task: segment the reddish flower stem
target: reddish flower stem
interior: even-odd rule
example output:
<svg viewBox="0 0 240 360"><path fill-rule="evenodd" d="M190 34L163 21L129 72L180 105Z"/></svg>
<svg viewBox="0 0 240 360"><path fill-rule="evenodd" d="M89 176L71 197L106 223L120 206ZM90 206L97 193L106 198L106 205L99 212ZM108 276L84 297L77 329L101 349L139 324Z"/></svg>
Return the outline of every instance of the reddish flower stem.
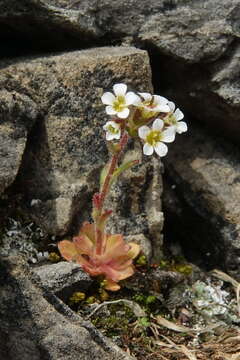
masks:
<svg viewBox="0 0 240 360"><path fill-rule="evenodd" d="M103 208L104 202L109 190L109 186L111 179L112 176L116 168L118 161L119 158L122 152L128 141L128 134L126 133L124 133L121 138L120 141L119 146L120 144L120 150L114 155L113 156L111 160L109 169L102 188L100 202L99 211L100 209L100 215L101 215Z"/></svg>
<svg viewBox="0 0 240 360"><path fill-rule="evenodd" d="M113 174L117 166L118 162L123 150L125 147L128 141L128 134L125 132L123 132L119 144L120 149L117 153L112 156L110 163L109 169L103 184L99 199L99 203L97 211L98 214L95 220L95 222L96 254L100 255L104 249L105 247L105 241L106 243L105 235L101 232L103 231L99 231L98 221L100 218L102 214L103 210L104 202L109 191L109 187L111 180Z"/></svg>

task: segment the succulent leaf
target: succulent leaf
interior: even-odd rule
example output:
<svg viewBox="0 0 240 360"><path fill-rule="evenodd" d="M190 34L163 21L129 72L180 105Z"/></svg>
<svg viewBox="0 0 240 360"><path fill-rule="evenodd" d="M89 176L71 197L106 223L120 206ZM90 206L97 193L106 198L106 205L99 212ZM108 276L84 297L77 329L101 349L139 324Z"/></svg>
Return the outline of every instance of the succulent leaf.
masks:
<svg viewBox="0 0 240 360"><path fill-rule="evenodd" d="M62 256L68 261L74 261L77 257L79 254L77 249L74 243L70 241L66 240L64 240L58 243L58 248Z"/></svg>

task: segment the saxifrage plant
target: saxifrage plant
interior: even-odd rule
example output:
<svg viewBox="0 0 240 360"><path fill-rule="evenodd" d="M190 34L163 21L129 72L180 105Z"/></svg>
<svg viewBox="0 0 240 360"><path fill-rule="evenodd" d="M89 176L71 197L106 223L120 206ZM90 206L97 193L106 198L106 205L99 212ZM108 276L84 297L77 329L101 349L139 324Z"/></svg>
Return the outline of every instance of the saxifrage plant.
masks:
<svg viewBox="0 0 240 360"><path fill-rule="evenodd" d="M100 191L94 194L92 204L92 223L84 222L77 236L72 241L64 240L58 243L58 247L61 254L66 260L76 262L87 272L92 276L97 276L101 275L104 279L104 289L115 291L121 288L117 282L131 276L134 272L133 260L139 254L140 246L134 243L125 243L122 234L107 234L105 229L107 220L113 211L104 208L104 203L112 185L123 171L130 168L138 163L138 161L130 161L119 165L119 162L128 142L129 138L139 138L143 145L143 153L150 157L154 152L160 157L166 156L168 150L166 143L174 142L176 133L180 134L187 131L187 124L182 120L184 116L180 109L175 109L175 104L164 97L147 93L141 93L127 92L127 84L120 83L113 86L113 92L105 92L101 98L102 102L106 107L106 113L112 118L103 127L106 134L106 139L110 144L112 155L110 160L103 169L100 178Z"/></svg>

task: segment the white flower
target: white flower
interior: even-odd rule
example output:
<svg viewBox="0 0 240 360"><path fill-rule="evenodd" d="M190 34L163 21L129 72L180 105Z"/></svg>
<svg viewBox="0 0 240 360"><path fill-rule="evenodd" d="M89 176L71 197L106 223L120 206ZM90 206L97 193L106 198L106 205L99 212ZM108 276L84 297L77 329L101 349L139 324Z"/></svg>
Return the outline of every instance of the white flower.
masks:
<svg viewBox="0 0 240 360"><path fill-rule="evenodd" d="M121 135L121 130L120 125L113 121L108 121L103 127L103 128L106 132L106 140L110 141L114 139L120 139Z"/></svg>
<svg viewBox="0 0 240 360"><path fill-rule="evenodd" d="M165 124L174 129L176 133L180 134L187 131L187 125L184 121L180 121L184 118L184 115L181 110L177 108L175 111L175 104L172 102L168 102L168 105L171 111L169 115L164 120Z"/></svg>
<svg viewBox="0 0 240 360"><path fill-rule="evenodd" d="M175 133L174 129L169 128L166 130L162 131L164 124L163 120L157 118L157 119L154 120L151 130L148 126L143 126L138 129L138 133L140 138L144 140L145 143L143 147L143 153L146 155L152 155L154 151L161 157L165 156L167 154L168 150L167 146L163 142L169 143L174 141L175 137Z"/></svg>
<svg viewBox="0 0 240 360"><path fill-rule="evenodd" d="M162 112L166 113L170 111L170 109L168 105L168 100L164 97L157 95L152 95L149 93L139 93L140 97L137 98L134 104L136 106L141 107L145 110L147 111L156 113L157 112Z"/></svg>
<svg viewBox="0 0 240 360"><path fill-rule="evenodd" d="M132 92L127 92L127 85L123 84L124 83L120 83L113 86L113 90L114 94L110 93L112 92L107 92L102 95L101 99L103 103L103 104L107 105L106 108L106 113L109 115L116 115L120 118L124 119L128 117L130 111L128 107L133 104L136 100L137 99L137 95Z"/></svg>

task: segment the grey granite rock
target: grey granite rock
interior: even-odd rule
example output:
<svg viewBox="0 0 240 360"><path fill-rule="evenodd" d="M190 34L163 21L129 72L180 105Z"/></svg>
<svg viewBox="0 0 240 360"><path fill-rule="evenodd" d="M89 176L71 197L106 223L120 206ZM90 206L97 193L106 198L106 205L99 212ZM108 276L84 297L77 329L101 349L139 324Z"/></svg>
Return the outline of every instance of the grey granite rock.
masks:
<svg viewBox="0 0 240 360"><path fill-rule="evenodd" d="M195 63L201 60L215 60L225 53L230 43L239 36L238 22L239 6L238 0L225 1L207 0L193 1L183 0L157 1L159 0L126 1L120 2L116 0L103 0L99 2L95 0L73 1L43 0L39 2L33 1L3 0L0 5L1 16L0 24L11 27L10 31L19 31L29 37L44 37L47 30L51 29L46 40L58 41L61 34L69 35L69 39L76 37L82 42L92 39L96 42L106 38L110 41L128 36L135 40L148 43L158 48L161 52Z"/></svg>
<svg viewBox="0 0 240 360"><path fill-rule="evenodd" d="M35 274L40 278L42 284L45 288L53 293L64 301L68 300L69 296L76 291L80 291L85 292L93 283L93 281L88 274L81 269L77 264L69 262L62 261L55 264L49 264L38 266L34 266L32 269Z"/></svg>
<svg viewBox="0 0 240 360"><path fill-rule="evenodd" d="M170 148L169 155L165 161L166 174L169 187L165 189L165 195L164 200L165 208L171 221L167 226L171 237L180 240L186 255L191 259L208 269L216 267L229 272L236 278L240 277L239 267L240 261L240 188L239 184L240 174L240 168L239 163L240 153L237 147L227 143L220 138L213 138L207 132L200 128L191 127L188 137L179 135L174 147Z"/></svg>
<svg viewBox="0 0 240 360"><path fill-rule="evenodd" d="M0 115L1 113L0 122L0 194L14 181L19 169L26 144L28 133L34 124L38 115L38 110L34 101L29 97L23 93L22 94L14 90L13 88L11 92L1 88L0 93Z"/></svg>
<svg viewBox="0 0 240 360"><path fill-rule="evenodd" d="M111 360L127 360L133 359L125 353L103 336L88 322L84 321L53 295L38 285L39 281L31 273L20 257L8 257L0 260L0 336L0 359L5 360L86 360L94 359L98 360L102 359Z"/></svg>
<svg viewBox="0 0 240 360"><path fill-rule="evenodd" d="M239 114L239 105L240 92L239 75L240 71L239 52L240 47L239 36L239 19L240 9L239 0L200 0L196 1L182 0L141 0L124 1L112 0L86 0L82 1L46 0L39 2L34 1L2 0L0 4L0 28L5 35L6 52L19 45L28 49L63 49L76 48L96 45L122 43L133 44L149 50L152 58L155 89L174 100L195 118L199 121L203 121L215 131L221 133L225 136L238 141L240 135Z"/></svg>

